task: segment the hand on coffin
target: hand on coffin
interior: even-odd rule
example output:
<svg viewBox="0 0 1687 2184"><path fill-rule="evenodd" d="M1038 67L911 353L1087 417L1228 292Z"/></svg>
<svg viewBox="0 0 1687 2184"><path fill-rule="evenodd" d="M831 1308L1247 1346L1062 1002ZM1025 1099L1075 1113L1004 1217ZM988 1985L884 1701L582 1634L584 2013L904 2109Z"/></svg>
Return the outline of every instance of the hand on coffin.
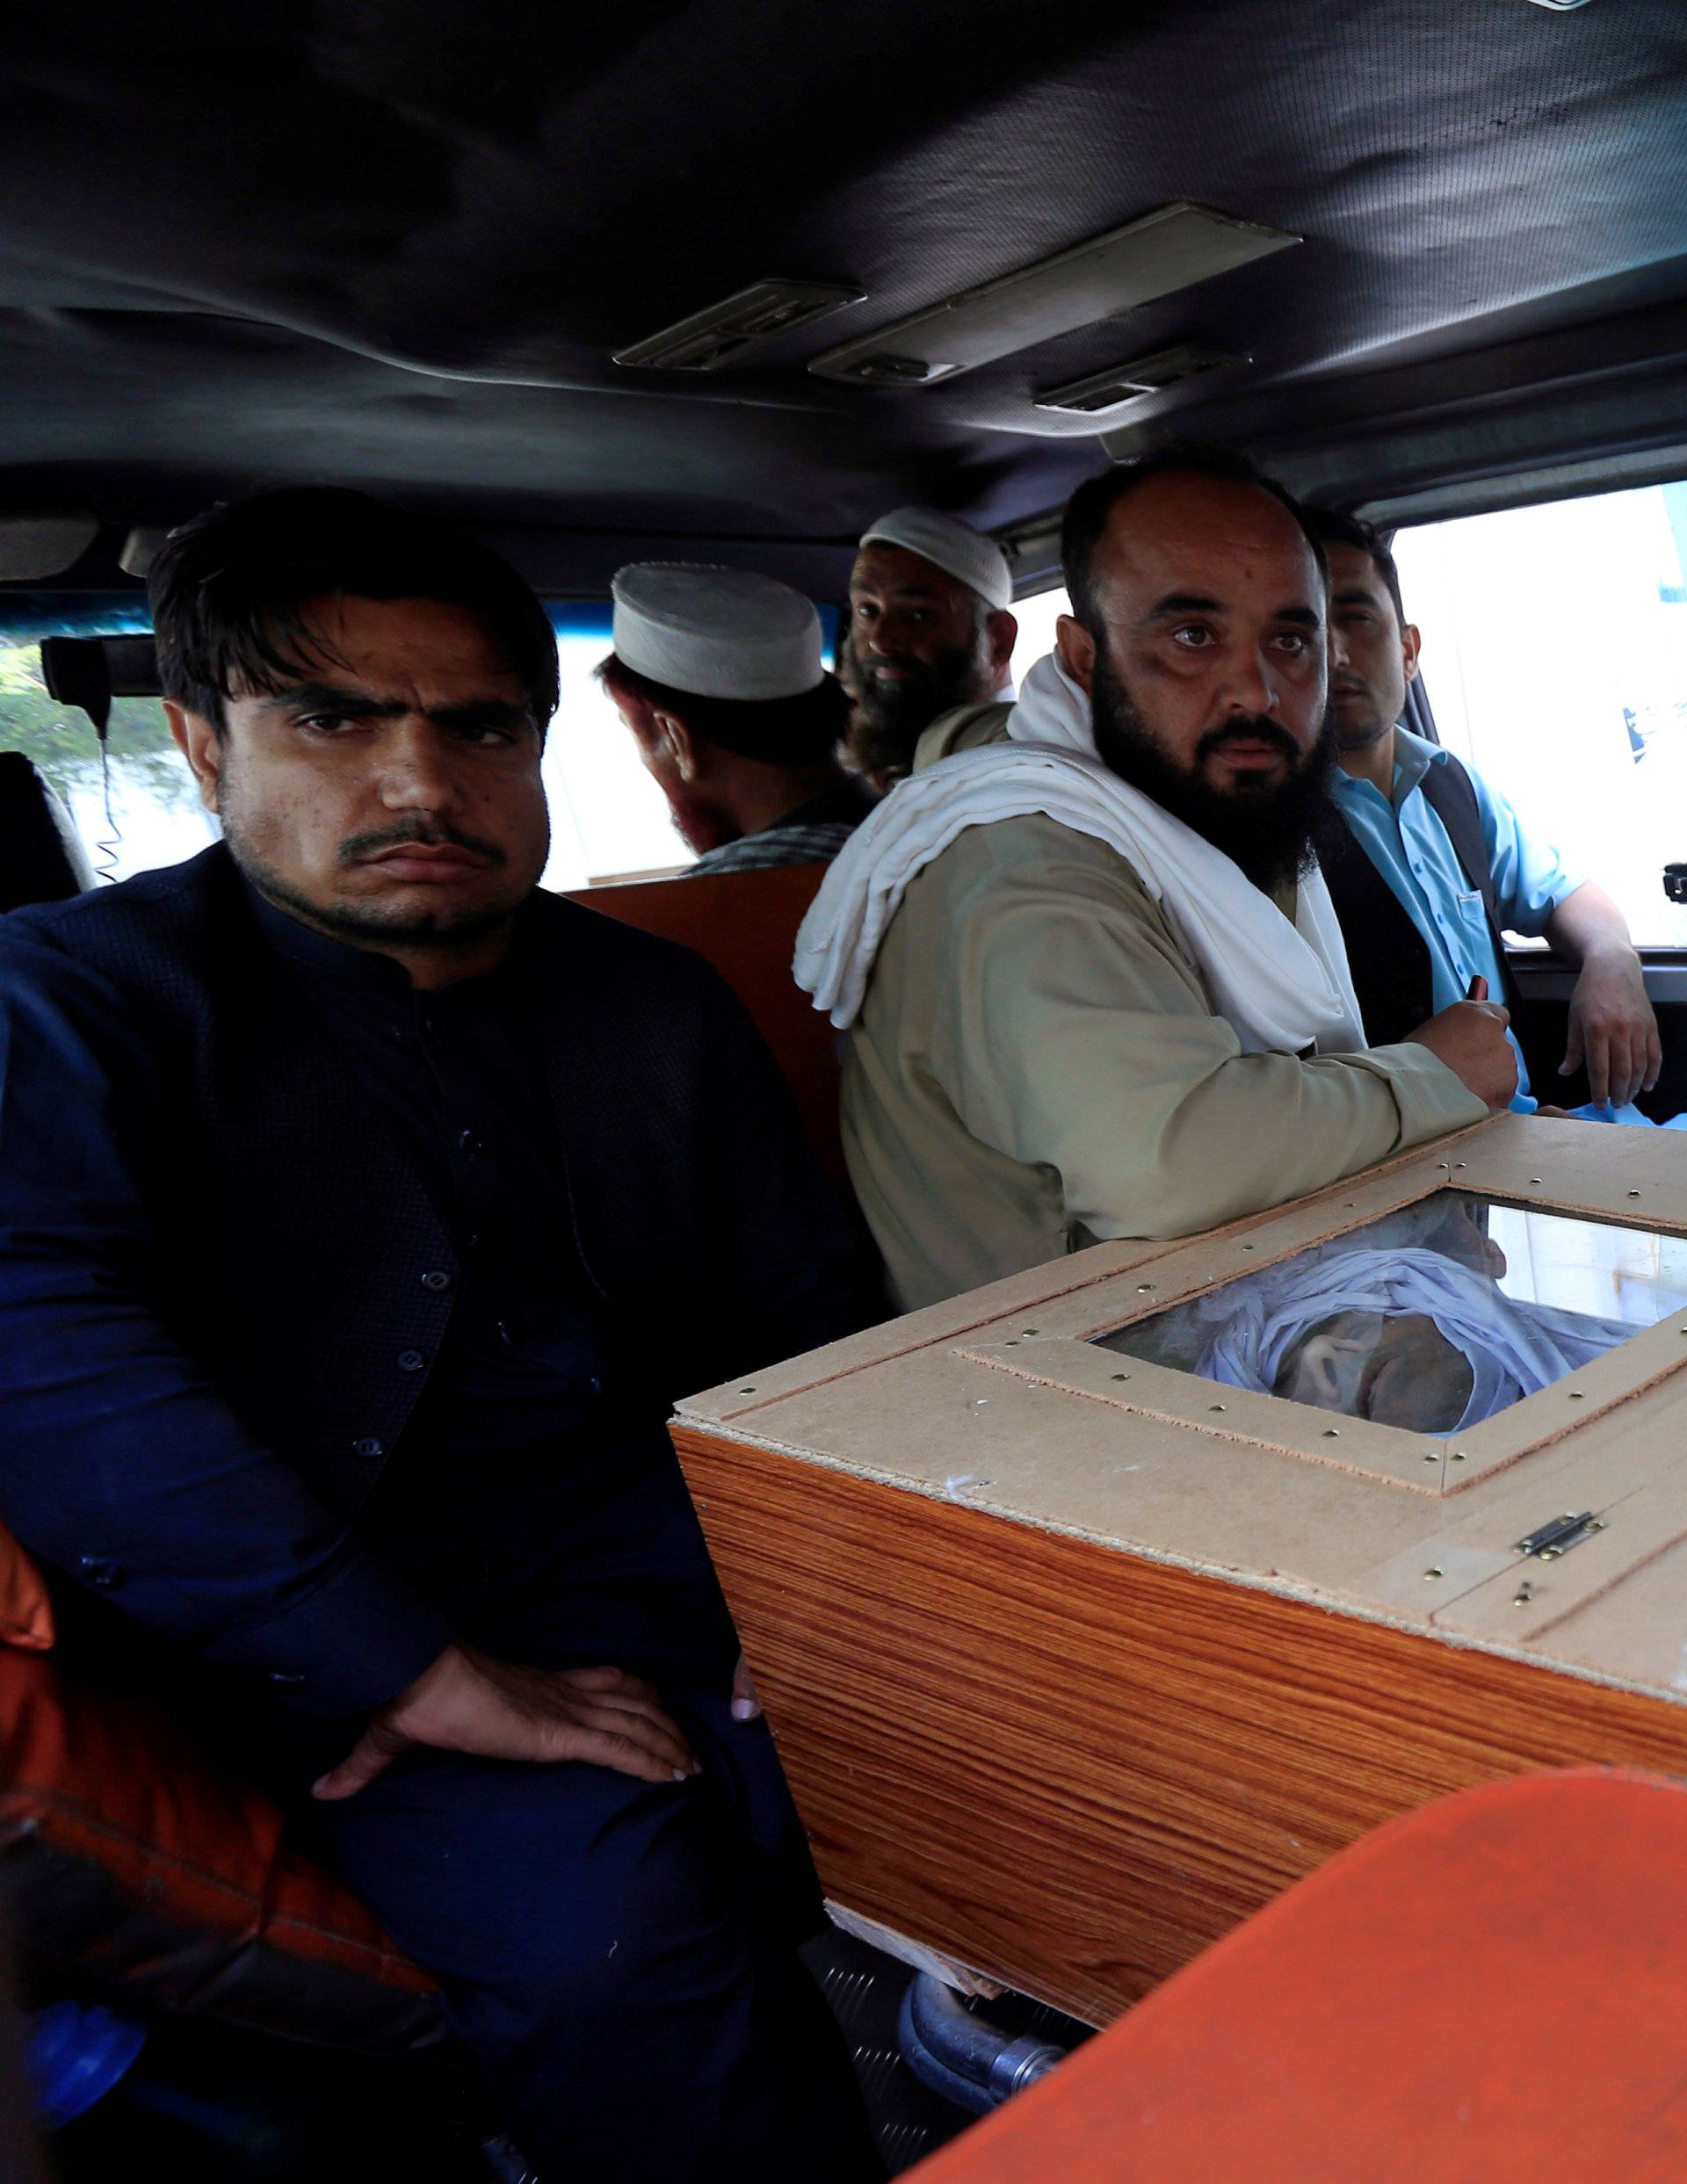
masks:
<svg viewBox="0 0 1687 2184"><path fill-rule="evenodd" d="M1480 977L1472 980L1470 998L1443 1009L1408 1036L1409 1042L1425 1045L1495 1114L1507 1110L1517 1087L1516 1055L1505 1034L1510 1019L1508 1010L1487 1000L1487 981Z"/></svg>

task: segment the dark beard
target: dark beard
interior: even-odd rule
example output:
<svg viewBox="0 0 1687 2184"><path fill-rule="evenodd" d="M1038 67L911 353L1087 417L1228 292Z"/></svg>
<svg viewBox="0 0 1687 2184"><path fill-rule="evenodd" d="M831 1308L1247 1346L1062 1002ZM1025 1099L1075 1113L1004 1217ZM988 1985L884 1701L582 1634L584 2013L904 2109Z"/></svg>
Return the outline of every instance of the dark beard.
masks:
<svg viewBox="0 0 1687 2184"><path fill-rule="evenodd" d="M849 740L850 755L860 770L882 786L908 776L912 770L915 748L924 729L945 712L978 700L975 647L950 647L931 662L901 658L891 663L907 671L907 679L882 683L857 654L849 662L849 680L855 700L855 714Z"/></svg>
<svg viewBox="0 0 1687 2184"><path fill-rule="evenodd" d="M1267 717L1241 719L1203 734L1191 770L1171 761L1138 711L1103 650L1097 651L1091 696L1097 752L1110 769L1232 859L1252 883L1268 894L1297 880L1314 864L1321 843L1343 825L1326 779L1337 751L1334 722L1328 713L1312 749L1303 752L1282 727ZM1272 785L1227 792L1209 786L1201 771L1208 756L1233 737L1268 741L1282 751L1292 771Z"/></svg>

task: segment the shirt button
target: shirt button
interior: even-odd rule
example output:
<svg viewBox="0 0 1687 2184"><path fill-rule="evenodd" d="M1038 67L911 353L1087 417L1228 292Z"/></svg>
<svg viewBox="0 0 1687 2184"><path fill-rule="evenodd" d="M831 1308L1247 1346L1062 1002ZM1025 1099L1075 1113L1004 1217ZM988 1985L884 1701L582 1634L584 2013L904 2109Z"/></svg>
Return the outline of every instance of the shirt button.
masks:
<svg viewBox="0 0 1687 2184"><path fill-rule="evenodd" d="M384 1452L384 1444L380 1439L374 1437L361 1437L353 1442L354 1453L363 1458L373 1458L380 1457Z"/></svg>
<svg viewBox="0 0 1687 2184"><path fill-rule="evenodd" d="M91 1556L84 1556L79 1558L78 1568L90 1584L99 1588L112 1588L121 1584L125 1574L119 1565L110 1559Z"/></svg>
<svg viewBox="0 0 1687 2184"><path fill-rule="evenodd" d="M435 1292L442 1291L449 1288L452 1280L449 1273L442 1270L431 1270L422 1274L421 1282L424 1289Z"/></svg>
<svg viewBox="0 0 1687 2184"><path fill-rule="evenodd" d="M425 1362L424 1355L419 1349L409 1349L400 1352L395 1362L399 1370L408 1372L415 1372L423 1370Z"/></svg>

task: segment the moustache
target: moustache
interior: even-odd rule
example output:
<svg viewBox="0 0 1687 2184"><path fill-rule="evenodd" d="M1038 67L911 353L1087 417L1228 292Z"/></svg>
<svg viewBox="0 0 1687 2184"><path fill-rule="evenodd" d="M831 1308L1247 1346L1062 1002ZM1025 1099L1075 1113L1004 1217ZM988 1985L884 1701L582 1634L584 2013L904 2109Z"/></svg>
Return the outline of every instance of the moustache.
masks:
<svg viewBox="0 0 1687 2184"><path fill-rule="evenodd" d="M1209 758L1234 741L1262 742L1278 750L1292 769L1299 769L1307 754L1279 724L1262 716L1249 720L1234 721L1204 734L1195 748L1195 763L1198 772Z"/></svg>
<svg viewBox="0 0 1687 2184"><path fill-rule="evenodd" d="M505 852L495 844L461 832L441 822L416 819L388 829L346 837L337 847L337 863L354 865L388 850L412 845L458 848L482 860L489 867L501 867L508 862Z"/></svg>

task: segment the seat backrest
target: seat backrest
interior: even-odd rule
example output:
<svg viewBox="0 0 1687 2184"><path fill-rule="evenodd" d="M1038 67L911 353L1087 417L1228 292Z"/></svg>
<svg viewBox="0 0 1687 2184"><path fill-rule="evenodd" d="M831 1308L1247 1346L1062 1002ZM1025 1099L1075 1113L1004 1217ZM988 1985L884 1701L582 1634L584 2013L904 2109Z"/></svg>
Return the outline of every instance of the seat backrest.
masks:
<svg viewBox="0 0 1687 2184"><path fill-rule="evenodd" d="M15 752L0 752L0 913L31 903L67 899L91 886L93 879L64 806L27 756Z"/></svg>
<svg viewBox="0 0 1687 2184"><path fill-rule="evenodd" d="M787 1080L814 1150L832 1179L848 1192L838 1122L839 1068L836 1032L794 983L790 972L796 933L828 867L816 864L612 885L579 891L569 899L644 930L691 947L713 965L742 1002Z"/></svg>

